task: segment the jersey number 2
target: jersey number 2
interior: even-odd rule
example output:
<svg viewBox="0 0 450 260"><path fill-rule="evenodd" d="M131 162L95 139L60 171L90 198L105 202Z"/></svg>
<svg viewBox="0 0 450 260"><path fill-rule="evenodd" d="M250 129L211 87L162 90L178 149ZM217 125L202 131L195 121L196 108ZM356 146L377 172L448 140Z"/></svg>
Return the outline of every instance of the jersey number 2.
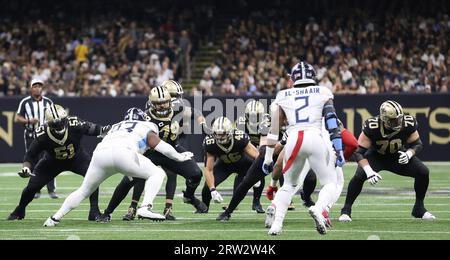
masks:
<svg viewBox="0 0 450 260"><path fill-rule="evenodd" d="M295 100L298 104L299 100L303 105L301 105L298 109L294 110L296 111L296 123L302 123L309 122L309 117L304 118L300 118L300 111L303 109L308 107L309 105L309 96L305 96L303 97L296 97Z"/></svg>

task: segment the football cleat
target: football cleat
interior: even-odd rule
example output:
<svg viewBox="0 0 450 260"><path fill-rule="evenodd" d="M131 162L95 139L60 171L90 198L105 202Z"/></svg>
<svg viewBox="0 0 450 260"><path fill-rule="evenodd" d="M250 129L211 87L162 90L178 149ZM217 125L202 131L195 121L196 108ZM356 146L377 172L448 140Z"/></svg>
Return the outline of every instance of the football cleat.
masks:
<svg viewBox="0 0 450 260"><path fill-rule="evenodd" d="M101 214L97 219L96 221L99 223L107 223L111 221L111 215L109 214Z"/></svg>
<svg viewBox="0 0 450 260"><path fill-rule="evenodd" d="M95 209L97 210L92 210L89 212L88 221L97 221L98 219L102 214L99 210L100 209Z"/></svg>
<svg viewBox="0 0 450 260"><path fill-rule="evenodd" d="M292 200L290 204L288 207L288 211L294 211L295 210L295 206Z"/></svg>
<svg viewBox="0 0 450 260"><path fill-rule="evenodd" d="M49 192L49 197L52 199L57 199L60 197L55 193L57 192Z"/></svg>
<svg viewBox="0 0 450 260"><path fill-rule="evenodd" d="M231 215L225 212L223 212L215 219L218 221L229 221L231 217Z"/></svg>
<svg viewBox="0 0 450 260"><path fill-rule="evenodd" d="M132 207L129 207L128 211L127 212L123 217L122 220L125 221L133 221L135 219L136 213L136 209Z"/></svg>
<svg viewBox="0 0 450 260"><path fill-rule="evenodd" d="M433 221L437 218L429 212L425 212L422 217L422 218L420 219L429 221Z"/></svg>
<svg viewBox="0 0 450 260"><path fill-rule="evenodd" d="M196 209L195 213L198 214L208 213L208 208L205 203L204 203L198 199L194 196L193 196L190 198L186 197L185 195L185 191L183 191L183 202L189 204L193 205Z"/></svg>
<svg viewBox="0 0 450 260"><path fill-rule="evenodd" d="M45 222L43 226L46 227L54 227L60 223L60 221L53 218L54 217L49 217Z"/></svg>
<svg viewBox="0 0 450 260"><path fill-rule="evenodd" d="M282 232L282 224L277 222L274 222L271 227L269 231L268 230L268 234L273 236L280 235Z"/></svg>
<svg viewBox="0 0 450 260"><path fill-rule="evenodd" d="M277 207L273 204L268 207L266 212L265 227L270 229L275 219L276 208Z"/></svg>
<svg viewBox="0 0 450 260"><path fill-rule="evenodd" d="M39 193L38 191L36 194L35 192L34 199L39 199L41 195L40 191Z"/></svg>
<svg viewBox="0 0 450 260"><path fill-rule="evenodd" d="M24 215L20 215L13 213L12 213L8 216L7 220L10 221L19 220L23 220L25 216Z"/></svg>
<svg viewBox="0 0 450 260"><path fill-rule="evenodd" d="M326 223L326 228L330 229L332 227L332 223L330 218L329 217L329 213L325 210L323 210L322 215L325 219Z"/></svg>
<svg viewBox="0 0 450 260"><path fill-rule="evenodd" d="M258 201L257 203L253 203L252 208L252 210L256 211L256 213L260 214L264 214L265 212L265 211L262 207L262 206Z"/></svg>
<svg viewBox="0 0 450 260"><path fill-rule="evenodd" d="M346 214L342 214L339 218L338 221L341 222L352 222L352 220L351 216Z"/></svg>
<svg viewBox="0 0 450 260"><path fill-rule="evenodd" d="M150 205L146 206L144 206L139 208L137 211L138 220L139 219L149 219L155 221L163 221L166 219L165 216L161 215L162 214L154 213L152 210L152 206Z"/></svg>
<svg viewBox="0 0 450 260"><path fill-rule="evenodd" d="M310 215L313 219L315 223L316 229L317 230L319 234L324 235L327 233L326 222L325 218L322 216L322 212L321 212L314 206L313 206L309 208L309 213Z"/></svg>
<svg viewBox="0 0 450 260"><path fill-rule="evenodd" d="M170 208L165 208L163 214L165 216L166 220L170 221L174 221L176 220L175 216L172 215L172 207L168 207Z"/></svg>

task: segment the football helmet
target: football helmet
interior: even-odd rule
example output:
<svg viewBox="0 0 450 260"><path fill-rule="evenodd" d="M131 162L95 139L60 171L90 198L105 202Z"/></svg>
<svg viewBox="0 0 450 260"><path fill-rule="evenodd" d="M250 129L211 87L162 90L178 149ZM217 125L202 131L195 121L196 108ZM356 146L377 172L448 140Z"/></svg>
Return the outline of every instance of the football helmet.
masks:
<svg viewBox="0 0 450 260"><path fill-rule="evenodd" d="M402 108L400 104L394 101L390 100L383 102L380 108L380 118L386 128L391 130L398 131L402 128L404 116L404 113Z"/></svg>
<svg viewBox="0 0 450 260"><path fill-rule="evenodd" d="M145 121L147 116L145 113L145 112L138 108L134 107L132 107L127 110L124 116L124 120L126 121L130 120Z"/></svg>
<svg viewBox="0 0 450 260"><path fill-rule="evenodd" d="M301 62L297 64L292 68L290 76L294 86L302 84L316 84L316 76L317 74L313 66L305 62Z"/></svg>
<svg viewBox="0 0 450 260"><path fill-rule="evenodd" d="M166 80L160 85L167 89L170 95L173 99L181 99L184 93L183 86L182 88L181 84L176 81L172 80Z"/></svg>
<svg viewBox="0 0 450 260"><path fill-rule="evenodd" d="M63 134L67 129L68 127L68 115L65 109L61 106L56 104L53 104L46 107L45 112L46 123L50 130L59 135Z"/></svg>
<svg viewBox="0 0 450 260"><path fill-rule="evenodd" d="M212 126L212 135L218 144L224 145L229 143L232 137L233 131L233 127L232 123L228 118L224 117L218 117L214 122Z"/></svg>
<svg viewBox="0 0 450 260"><path fill-rule="evenodd" d="M149 110L150 113L157 117L163 118L167 117L172 113L172 109L171 98L169 91L165 87L161 86L157 86L151 90L147 104L148 104Z"/></svg>
<svg viewBox="0 0 450 260"><path fill-rule="evenodd" d="M260 101L253 100L247 104L245 110L245 115L246 121L249 127L252 131L257 132L258 128L258 125L262 122L264 115L265 111L264 106Z"/></svg>

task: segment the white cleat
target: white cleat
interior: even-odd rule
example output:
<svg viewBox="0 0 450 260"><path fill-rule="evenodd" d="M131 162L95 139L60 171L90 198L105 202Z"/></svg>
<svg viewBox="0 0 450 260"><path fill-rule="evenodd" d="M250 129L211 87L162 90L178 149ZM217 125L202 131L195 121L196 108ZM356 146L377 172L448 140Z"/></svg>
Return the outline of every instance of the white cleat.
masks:
<svg viewBox="0 0 450 260"><path fill-rule="evenodd" d="M433 221L437 218L429 212L425 212L423 216L422 215L422 220L431 221Z"/></svg>
<svg viewBox="0 0 450 260"><path fill-rule="evenodd" d="M276 207L272 204L267 208L266 212L265 227L270 229L275 219Z"/></svg>
<svg viewBox="0 0 450 260"><path fill-rule="evenodd" d="M309 208L309 213L313 219L315 223L316 229L317 230L319 234L324 235L327 233L326 225L326 221L322 214L323 213L314 206L313 206Z"/></svg>
<svg viewBox="0 0 450 260"><path fill-rule="evenodd" d="M282 224L277 222L274 222L271 227L268 233L268 234L273 236L280 235L282 232Z"/></svg>
<svg viewBox="0 0 450 260"><path fill-rule="evenodd" d="M352 222L352 220L350 216L346 214L342 214L339 218L338 221L341 222Z"/></svg>
<svg viewBox="0 0 450 260"><path fill-rule="evenodd" d="M163 221L166 219L165 216L162 215L157 213L154 213L151 206L143 206L138 209L136 213L137 213L138 219L149 219L155 221Z"/></svg>
<svg viewBox="0 0 450 260"><path fill-rule="evenodd" d="M61 222L57 220L52 217L49 217L45 222L43 226L46 227L54 227L60 223Z"/></svg>

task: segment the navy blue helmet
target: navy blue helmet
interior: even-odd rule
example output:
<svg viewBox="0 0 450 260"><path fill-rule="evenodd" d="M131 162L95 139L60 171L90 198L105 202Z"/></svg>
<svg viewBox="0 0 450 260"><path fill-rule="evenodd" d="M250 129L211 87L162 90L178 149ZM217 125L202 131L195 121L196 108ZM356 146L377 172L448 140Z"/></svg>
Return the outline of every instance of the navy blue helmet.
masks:
<svg viewBox="0 0 450 260"><path fill-rule="evenodd" d="M129 120L146 121L146 116L145 112L138 108L134 107L128 109L124 117L125 122L126 121Z"/></svg>
<svg viewBox="0 0 450 260"><path fill-rule="evenodd" d="M305 62L300 62L293 67L291 73L291 80L293 81L294 85L305 84L316 84L316 72L313 66Z"/></svg>

